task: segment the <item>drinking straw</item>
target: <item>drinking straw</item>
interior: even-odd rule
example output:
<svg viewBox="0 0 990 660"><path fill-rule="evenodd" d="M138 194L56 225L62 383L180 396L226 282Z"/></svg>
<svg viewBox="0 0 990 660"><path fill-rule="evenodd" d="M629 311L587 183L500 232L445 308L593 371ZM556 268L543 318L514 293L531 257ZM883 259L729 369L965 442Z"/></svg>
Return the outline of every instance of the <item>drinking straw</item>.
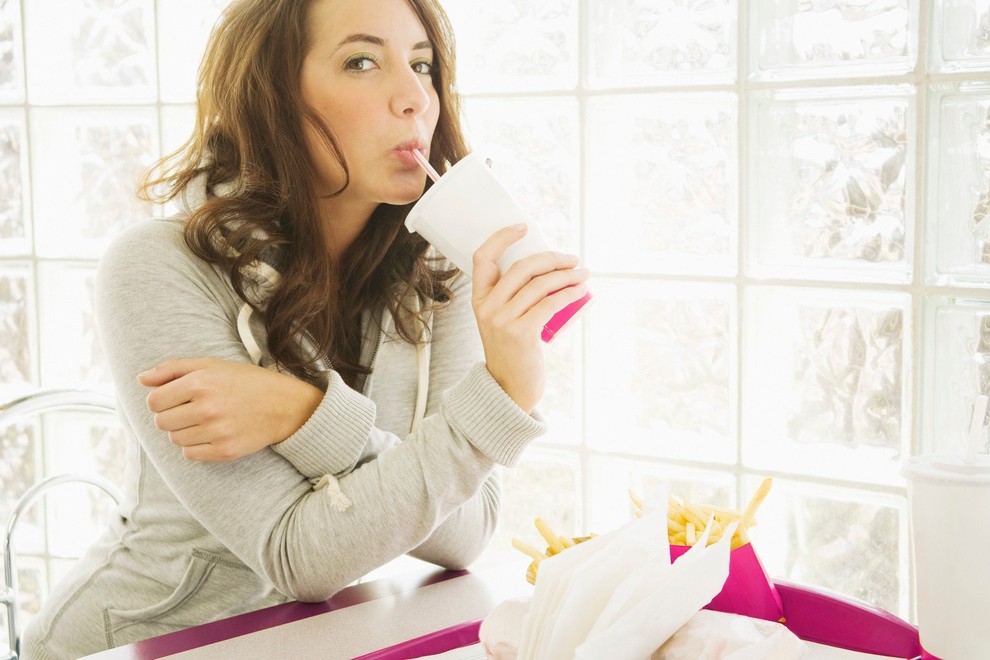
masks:
<svg viewBox="0 0 990 660"><path fill-rule="evenodd" d="M431 179L435 182L440 178L440 176L426 158L422 151L413 148L412 153L417 162L426 172Z"/></svg>
<svg viewBox="0 0 990 660"><path fill-rule="evenodd" d="M972 418L967 439L965 461L968 465L975 462L977 453L983 438L983 431L985 424L985 419L988 406L988 396L980 394L975 398Z"/></svg>

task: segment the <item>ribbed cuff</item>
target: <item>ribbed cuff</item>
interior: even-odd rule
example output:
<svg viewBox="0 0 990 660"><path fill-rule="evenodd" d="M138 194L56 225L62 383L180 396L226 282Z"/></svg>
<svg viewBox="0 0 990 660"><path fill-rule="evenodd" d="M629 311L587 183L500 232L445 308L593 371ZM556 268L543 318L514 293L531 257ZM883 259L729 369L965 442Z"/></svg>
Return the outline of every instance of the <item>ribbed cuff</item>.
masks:
<svg viewBox="0 0 990 660"><path fill-rule="evenodd" d="M482 362L472 367L463 380L446 392L444 407L449 423L483 453L497 463L509 467L514 466L525 447L533 440L546 432L547 427L540 415L534 411L532 415L526 413L508 396L491 375Z"/></svg>
<svg viewBox="0 0 990 660"><path fill-rule="evenodd" d="M307 478L316 478L328 474L336 476L349 470L360 458L373 428L376 416L376 408L373 402L345 384L337 372L331 370L329 384L326 394L316 411L298 431L280 443L273 445L273 449L288 460Z"/></svg>

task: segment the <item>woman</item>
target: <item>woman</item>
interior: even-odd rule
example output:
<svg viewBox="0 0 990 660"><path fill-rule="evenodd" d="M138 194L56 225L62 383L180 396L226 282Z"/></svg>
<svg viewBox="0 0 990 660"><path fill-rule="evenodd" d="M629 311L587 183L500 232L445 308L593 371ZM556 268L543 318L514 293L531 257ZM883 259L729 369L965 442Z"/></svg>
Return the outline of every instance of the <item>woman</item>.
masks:
<svg viewBox="0 0 990 660"><path fill-rule="evenodd" d="M409 151L421 148L440 171L467 153L458 127L451 32L436 0L236 0L213 33L200 74L197 129L180 153L160 165L148 188L185 206L176 218L137 225L113 242L101 262L98 314L124 422L134 442L122 515L51 595L24 637L23 658L74 657L292 599L321 601L379 565L406 553L447 568L463 568L479 555L494 529L500 499L495 465L510 465L544 426L534 409L545 387L540 328L555 313L583 295L586 275L573 256L547 253L523 259L502 275L494 262L526 229L514 226L497 232L475 255L473 283L453 271L401 223L427 182Z"/></svg>

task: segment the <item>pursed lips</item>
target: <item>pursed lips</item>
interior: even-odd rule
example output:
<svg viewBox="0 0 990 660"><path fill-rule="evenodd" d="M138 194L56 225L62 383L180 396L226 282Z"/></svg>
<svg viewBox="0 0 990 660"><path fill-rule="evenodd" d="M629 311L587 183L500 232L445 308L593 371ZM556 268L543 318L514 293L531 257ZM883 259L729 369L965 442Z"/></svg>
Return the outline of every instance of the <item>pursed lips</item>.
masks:
<svg viewBox="0 0 990 660"><path fill-rule="evenodd" d="M393 148L393 152L405 166L411 168L418 167L417 161L412 152L419 151L427 155L426 151L423 146L423 142L417 138L400 143Z"/></svg>
<svg viewBox="0 0 990 660"><path fill-rule="evenodd" d="M405 151L420 150L425 152L422 139L418 139L407 140L398 144L394 149L397 151Z"/></svg>

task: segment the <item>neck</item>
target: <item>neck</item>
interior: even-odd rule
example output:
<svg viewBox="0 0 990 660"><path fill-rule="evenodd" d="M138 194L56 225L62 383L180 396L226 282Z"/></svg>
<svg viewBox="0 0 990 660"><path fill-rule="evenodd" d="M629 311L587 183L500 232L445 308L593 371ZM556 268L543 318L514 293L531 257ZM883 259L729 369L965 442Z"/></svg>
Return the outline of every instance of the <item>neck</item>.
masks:
<svg viewBox="0 0 990 660"><path fill-rule="evenodd" d="M378 205L365 202L354 202L338 198L322 199L320 205L322 220L328 229L327 235L328 249L330 253L335 259L339 259L354 242L366 226Z"/></svg>

